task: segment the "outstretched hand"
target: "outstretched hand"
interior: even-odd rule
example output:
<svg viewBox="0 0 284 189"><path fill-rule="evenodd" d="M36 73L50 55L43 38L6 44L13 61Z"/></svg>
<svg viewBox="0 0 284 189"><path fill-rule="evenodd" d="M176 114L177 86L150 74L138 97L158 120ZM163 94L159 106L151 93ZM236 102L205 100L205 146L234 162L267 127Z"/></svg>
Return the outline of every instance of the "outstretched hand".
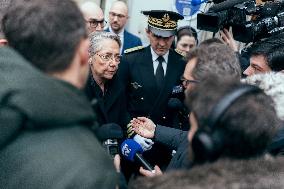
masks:
<svg viewBox="0 0 284 189"><path fill-rule="evenodd" d="M144 176L148 177L152 177L159 176L163 174L160 168L156 165L154 168L154 171L152 172L143 168L144 167L140 167L139 171L141 175L142 174Z"/></svg>
<svg viewBox="0 0 284 189"><path fill-rule="evenodd" d="M136 117L138 118L134 118L130 121L132 128L132 130L136 133L146 138L153 138L154 136L156 126L151 119L149 119L145 117Z"/></svg>

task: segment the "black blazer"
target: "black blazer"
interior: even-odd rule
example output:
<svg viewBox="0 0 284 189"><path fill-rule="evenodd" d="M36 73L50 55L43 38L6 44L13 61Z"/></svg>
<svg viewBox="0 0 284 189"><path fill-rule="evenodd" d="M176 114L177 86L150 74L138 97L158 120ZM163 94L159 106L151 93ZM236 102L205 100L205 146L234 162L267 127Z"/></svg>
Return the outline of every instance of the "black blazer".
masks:
<svg viewBox="0 0 284 189"><path fill-rule="evenodd" d="M131 117L144 116L151 118L155 123L167 126L172 126L172 118L170 114L170 111L167 106L169 98L171 97L172 88L180 83L180 76L184 73L185 63L181 55L170 49L168 60L166 73L165 80L165 84L161 92L157 91L156 79L155 78L154 71L150 46L124 55L120 64L119 70L119 74L123 80L123 82L126 86L127 102L127 107L129 114L130 112Z"/></svg>
<svg viewBox="0 0 284 189"><path fill-rule="evenodd" d="M119 124L124 130L129 120L126 109L126 98L124 93L125 91L123 86L117 78L116 74L111 81L109 81L106 86L106 92L104 96L103 97L102 92L100 88L94 80L91 74L90 74L85 90L87 96L92 103L93 108L96 113L98 122L100 125L108 123L114 123Z"/></svg>

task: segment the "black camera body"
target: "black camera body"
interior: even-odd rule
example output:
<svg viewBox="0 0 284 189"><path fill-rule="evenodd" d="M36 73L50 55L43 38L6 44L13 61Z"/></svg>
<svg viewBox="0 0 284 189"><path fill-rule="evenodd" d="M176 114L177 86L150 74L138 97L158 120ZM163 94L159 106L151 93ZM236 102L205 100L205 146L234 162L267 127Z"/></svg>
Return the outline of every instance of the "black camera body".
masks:
<svg viewBox="0 0 284 189"><path fill-rule="evenodd" d="M255 0L228 0L221 3L214 5L205 13L201 13L197 15L197 28L201 30L210 31L215 33L219 31L220 29L232 27L233 36L235 40L246 43L258 41L258 40L282 33L284 30L284 1L267 2L263 5L256 5ZM248 16L252 16L250 20L247 20Z"/></svg>
<svg viewBox="0 0 284 189"><path fill-rule="evenodd" d="M238 41L245 42L243 43L255 42L261 39L265 38L282 33L284 30L284 2L269 2L259 6L258 5L257 10L254 14L256 15L254 19L245 23L246 24L240 24L234 25L232 26L232 30L234 38Z"/></svg>
<svg viewBox="0 0 284 189"><path fill-rule="evenodd" d="M103 142L103 146L107 151L109 155L110 155L113 159L116 154L119 154L119 148L117 139L109 139Z"/></svg>
<svg viewBox="0 0 284 189"><path fill-rule="evenodd" d="M219 29L226 28L228 28L233 25L240 25L246 23L246 15L255 10L255 1L253 0L228 0L221 3L214 5L205 13L201 13L197 15L197 28L201 30L210 31L215 33L219 31Z"/></svg>

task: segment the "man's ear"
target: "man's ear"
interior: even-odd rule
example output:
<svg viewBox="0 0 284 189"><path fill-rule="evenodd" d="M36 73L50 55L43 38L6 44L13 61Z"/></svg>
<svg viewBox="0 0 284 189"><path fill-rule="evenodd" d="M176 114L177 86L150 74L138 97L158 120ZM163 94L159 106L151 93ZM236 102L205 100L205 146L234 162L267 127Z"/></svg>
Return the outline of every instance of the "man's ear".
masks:
<svg viewBox="0 0 284 189"><path fill-rule="evenodd" d="M90 43L88 38L83 38L85 39L82 39L79 46L78 51L80 57L80 61L81 65L89 64L88 63L89 57L88 52L88 48L89 50Z"/></svg>

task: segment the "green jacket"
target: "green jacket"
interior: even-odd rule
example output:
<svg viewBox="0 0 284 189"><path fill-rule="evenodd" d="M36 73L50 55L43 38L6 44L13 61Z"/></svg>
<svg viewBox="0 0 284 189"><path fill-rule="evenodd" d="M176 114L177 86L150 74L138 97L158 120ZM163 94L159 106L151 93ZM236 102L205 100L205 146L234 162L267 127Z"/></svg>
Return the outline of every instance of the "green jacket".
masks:
<svg viewBox="0 0 284 189"><path fill-rule="evenodd" d="M114 188L117 181L117 175L115 171L111 160L99 143L89 128L94 126L95 122L95 116L92 109L83 93L73 86L65 82L49 77L45 75L35 68L12 50L7 48L0 48L0 188L10 189L11 188L47 189L76 188Z"/></svg>

